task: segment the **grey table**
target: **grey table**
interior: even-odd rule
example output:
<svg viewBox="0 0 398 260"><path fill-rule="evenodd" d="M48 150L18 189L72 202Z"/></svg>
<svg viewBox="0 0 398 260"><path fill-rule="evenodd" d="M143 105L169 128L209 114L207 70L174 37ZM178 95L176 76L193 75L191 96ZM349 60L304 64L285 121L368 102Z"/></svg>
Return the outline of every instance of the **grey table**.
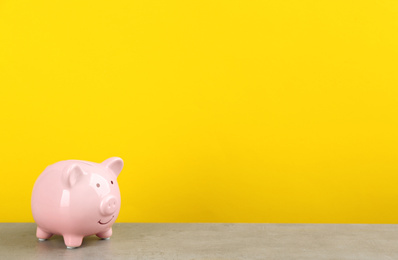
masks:
<svg viewBox="0 0 398 260"><path fill-rule="evenodd" d="M355 259L368 260L398 259L398 225L346 225L324 224L159 224L119 223L115 224L112 238L108 240L100 240L94 236L86 237L81 247L77 249L66 249L61 236L55 236L44 242L39 242L35 236L35 223L0 223L0 259L106 259L290 259L339 259Z"/></svg>

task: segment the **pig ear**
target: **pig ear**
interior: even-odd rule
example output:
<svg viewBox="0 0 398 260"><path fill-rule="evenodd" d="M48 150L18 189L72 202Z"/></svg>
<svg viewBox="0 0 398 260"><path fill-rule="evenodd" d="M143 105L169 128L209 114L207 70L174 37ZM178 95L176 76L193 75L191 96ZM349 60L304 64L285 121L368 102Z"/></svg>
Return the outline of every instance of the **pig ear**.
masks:
<svg viewBox="0 0 398 260"><path fill-rule="evenodd" d="M116 176L117 177L120 173L122 170L124 164L122 159L118 157L112 157L106 160L101 163L103 165L107 168L111 170Z"/></svg>
<svg viewBox="0 0 398 260"><path fill-rule="evenodd" d="M80 166L76 164L74 164L69 167L68 167L64 173L64 182L67 186L71 187L75 185L84 174L84 173Z"/></svg>

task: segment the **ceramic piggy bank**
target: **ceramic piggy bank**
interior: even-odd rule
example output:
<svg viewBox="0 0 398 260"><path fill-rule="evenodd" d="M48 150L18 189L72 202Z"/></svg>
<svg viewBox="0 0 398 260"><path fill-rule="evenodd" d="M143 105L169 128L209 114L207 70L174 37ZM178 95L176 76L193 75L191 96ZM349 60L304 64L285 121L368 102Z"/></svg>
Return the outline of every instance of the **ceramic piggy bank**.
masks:
<svg viewBox="0 0 398 260"><path fill-rule="evenodd" d="M121 201L117 178L123 167L123 163L122 159L116 157L112 157L101 163L96 163L85 161L73 160L61 161L47 167L39 177L36 182L33 189L31 204L33 217L37 225L37 230L36 235L41 242L49 238L54 234L62 235L67 248L75 248L81 245L83 237L94 234L103 239L108 239L112 234L112 225L115 221L119 213Z"/></svg>

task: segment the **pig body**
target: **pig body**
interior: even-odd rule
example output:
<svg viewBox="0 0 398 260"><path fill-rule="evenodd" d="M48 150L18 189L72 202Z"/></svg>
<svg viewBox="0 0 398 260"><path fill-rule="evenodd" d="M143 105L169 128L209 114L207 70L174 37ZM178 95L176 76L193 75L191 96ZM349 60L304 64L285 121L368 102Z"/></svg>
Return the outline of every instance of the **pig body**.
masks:
<svg viewBox="0 0 398 260"><path fill-rule="evenodd" d="M69 248L80 247L83 237L94 234L101 238L106 239L112 235L112 225L115 221L120 211L120 193L117 181L117 177L123 168L123 160L117 157L112 157L101 163L73 160L61 161L47 167L39 177L36 182L33 189L31 204L33 217L37 225L37 230L36 234L39 240L43 241L49 238L54 234L63 236L65 244Z"/></svg>

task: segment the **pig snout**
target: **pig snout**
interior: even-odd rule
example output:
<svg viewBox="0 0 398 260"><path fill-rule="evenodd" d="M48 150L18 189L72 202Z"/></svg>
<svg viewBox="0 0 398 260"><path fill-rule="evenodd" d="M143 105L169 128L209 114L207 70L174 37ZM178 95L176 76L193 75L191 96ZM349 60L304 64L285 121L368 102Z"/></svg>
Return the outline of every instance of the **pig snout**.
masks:
<svg viewBox="0 0 398 260"><path fill-rule="evenodd" d="M114 213L117 210L118 206L118 202L116 198L114 196L110 195L108 196L102 200L100 207L100 210L103 215L110 215Z"/></svg>

